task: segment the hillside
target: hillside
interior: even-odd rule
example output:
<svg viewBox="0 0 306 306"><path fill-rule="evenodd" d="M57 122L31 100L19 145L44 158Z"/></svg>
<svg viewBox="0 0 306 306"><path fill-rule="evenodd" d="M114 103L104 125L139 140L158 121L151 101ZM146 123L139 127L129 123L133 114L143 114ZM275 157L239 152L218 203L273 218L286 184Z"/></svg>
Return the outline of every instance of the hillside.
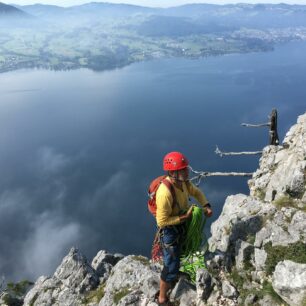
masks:
<svg viewBox="0 0 306 306"><path fill-rule="evenodd" d="M27 14L15 7L10 5L5 4L0 2L0 16L1 18L6 17L26 17L27 15Z"/></svg>
<svg viewBox="0 0 306 306"><path fill-rule="evenodd" d="M306 5L267 4L263 5L250 5L246 4L222 5L194 4L168 8L152 8L140 6L123 4L99 3L93 2L81 5L68 7L39 4L11 7L16 12L31 17L27 19L12 17L17 14L6 14L6 18L0 18L0 72L4 72L24 68L39 68L57 70L64 70L86 68L98 71L118 68L137 62L163 58L183 57L192 59L210 56L219 56L224 54L273 51L274 47L282 43L306 40Z"/></svg>
<svg viewBox="0 0 306 306"><path fill-rule="evenodd" d="M297 122L288 132L282 144L278 146L267 146L264 150L259 167L249 182L250 195L239 194L227 196L221 216L211 225L211 237L208 242L209 250L205 255L207 270L198 270L195 284L190 283L186 278L180 278L171 293L171 299L181 306L196 305L280 305L305 306L306 300L306 172L306 113L299 117ZM118 254L111 254L104 250L100 251L90 263L76 248L73 247L52 276L41 276L33 286L26 282L9 286L1 296L0 305L24 305L28 306L53 305L97 305L101 306L118 305L122 306L131 305L157 305L153 299L159 288L160 265L151 263L147 257L133 255L125 256ZM25 294L28 285L32 288Z"/></svg>

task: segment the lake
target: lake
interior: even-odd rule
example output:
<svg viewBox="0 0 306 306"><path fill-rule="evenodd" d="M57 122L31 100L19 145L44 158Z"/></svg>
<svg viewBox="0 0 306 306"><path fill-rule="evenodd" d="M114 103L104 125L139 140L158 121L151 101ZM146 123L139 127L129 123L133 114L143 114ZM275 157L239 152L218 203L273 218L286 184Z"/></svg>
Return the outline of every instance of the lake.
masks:
<svg viewBox="0 0 306 306"><path fill-rule="evenodd" d="M228 55L195 60L177 59L157 60L133 64L124 68L105 72L95 72L88 70L60 71L36 70L21 70L0 74L0 188L0 275L5 275L8 280L19 280L25 278L35 281L38 276L52 274L72 245L78 247L90 260L100 249L127 254L142 254L149 257L155 230L154 220L147 210L147 188L151 180L162 173L162 159L167 152L178 150L186 155L194 169L206 171L234 171L253 172L258 166L259 156L225 157L221 158L214 153L217 144L224 151L248 151L261 150L268 142L268 128L255 129L240 127L241 123L266 123L273 107L277 108L279 116L279 134L281 142L287 130L306 109L306 42L294 42L277 46L273 52ZM212 221L217 218L228 195L239 193L248 193L247 178L227 177L204 178L200 186L213 206L214 214ZM205 230L209 233L209 221Z"/></svg>

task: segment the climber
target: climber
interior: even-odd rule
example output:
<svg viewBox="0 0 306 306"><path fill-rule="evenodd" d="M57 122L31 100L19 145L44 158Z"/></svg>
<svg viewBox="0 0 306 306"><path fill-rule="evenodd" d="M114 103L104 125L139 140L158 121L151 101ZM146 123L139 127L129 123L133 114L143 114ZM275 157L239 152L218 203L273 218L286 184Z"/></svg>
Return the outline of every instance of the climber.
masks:
<svg viewBox="0 0 306 306"><path fill-rule="evenodd" d="M163 168L168 174L165 180L169 180L174 192L171 192L165 183L161 183L156 192L156 219L158 228L160 228L160 236L162 247L164 267L161 274L160 283L160 289L158 299L158 305L171 305L167 296L167 291L174 285L177 280L180 266L180 246L184 238L185 227L184 222L192 216L193 206L189 206L189 196L193 197L202 205L205 215L209 218L212 214L212 209L203 192L188 180L189 176L188 160L181 152L171 152L166 155L163 160Z"/></svg>

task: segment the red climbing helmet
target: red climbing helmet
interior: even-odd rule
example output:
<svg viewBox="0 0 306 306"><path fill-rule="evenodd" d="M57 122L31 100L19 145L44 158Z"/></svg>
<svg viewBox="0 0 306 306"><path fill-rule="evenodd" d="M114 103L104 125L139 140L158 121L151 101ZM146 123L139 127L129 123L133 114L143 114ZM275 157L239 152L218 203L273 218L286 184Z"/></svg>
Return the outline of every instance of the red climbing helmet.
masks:
<svg viewBox="0 0 306 306"><path fill-rule="evenodd" d="M188 160L187 159L182 153L178 152L170 152L164 157L163 162L163 168L165 171L169 171L180 170L186 168L189 164Z"/></svg>

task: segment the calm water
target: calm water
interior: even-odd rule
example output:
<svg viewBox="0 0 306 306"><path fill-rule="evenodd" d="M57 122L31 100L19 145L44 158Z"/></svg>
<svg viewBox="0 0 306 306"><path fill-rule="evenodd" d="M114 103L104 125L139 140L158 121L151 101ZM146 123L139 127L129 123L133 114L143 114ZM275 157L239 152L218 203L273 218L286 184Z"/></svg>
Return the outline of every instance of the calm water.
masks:
<svg viewBox="0 0 306 306"><path fill-rule="evenodd" d="M149 255L155 229L153 219L146 209L146 190L150 180L162 173L161 163L164 155L169 151L178 150L186 153L194 169L212 171L254 171L258 165L258 157L217 157L214 152L216 145L225 151L260 150L268 143L268 129L247 129L239 126L241 122L264 123L273 106L279 110L279 133L281 141L287 130L306 109L306 42L278 46L274 52L234 55L196 60L170 59L135 64L122 69L98 73L87 70L57 72L42 70L25 70L0 74L0 219L0 273L13 280L24 278L35 280L38 275L52 273L72 245L77 246L90 259L101 249L117 252ZM208 178L202 182L201 187L215 209L214 220L218 217L225 199L229 194L248 193L247 178Z"/></svg>

